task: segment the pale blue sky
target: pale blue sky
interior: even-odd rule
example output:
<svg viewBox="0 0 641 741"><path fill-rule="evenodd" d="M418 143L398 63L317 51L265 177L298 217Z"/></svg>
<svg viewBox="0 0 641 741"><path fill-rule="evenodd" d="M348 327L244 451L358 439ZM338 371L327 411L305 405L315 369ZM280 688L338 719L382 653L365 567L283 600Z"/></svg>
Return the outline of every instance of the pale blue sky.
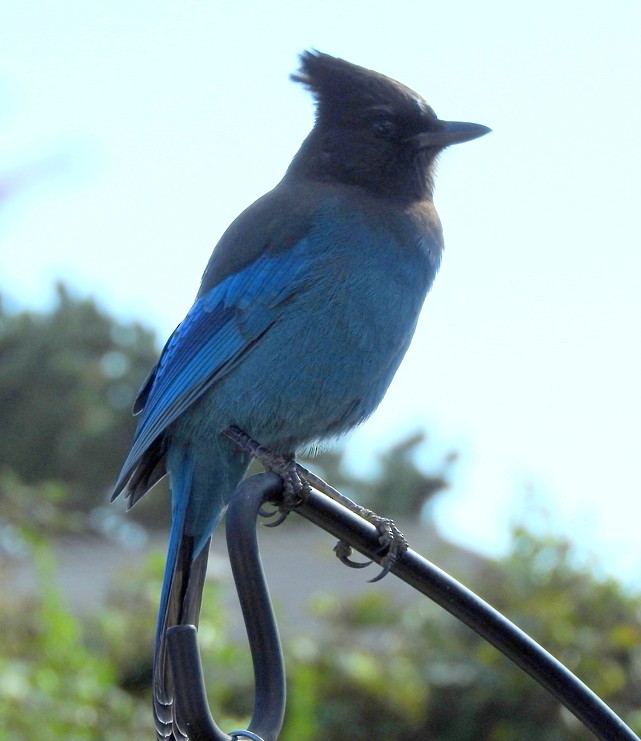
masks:
<svg viewBox="0 0 641 741"><path fill-rule="evenodd" d="M143 1L97 3L23 0L0 7L0 176L32 168L19 193L0 209L0 287L17 305L42 306L51 298L51 282L59 276L122 316L140 318L165 338L189 307L211 248L235 214L276 183L313 122L309 95L287 80L302 49L314 47L392 76L420 92L443 118L477 121L493 128L494 134L446 152L440 161L436 200L447 238L445 259L405 363L377 415L356 435L356 448L383 447L408 425L426 424L440 453L454 447L462 452L452 493L441 499L436 518L447 534L469 545L494 552L505 543L508 523L523 507L523 492L530 482L545 497L556 529L589 544L608 567L641 575L641 473L641 350L641 241L638 235L641 159L641 2L540 2L533 6L511 2L348 2L298 3Z"/></svg>

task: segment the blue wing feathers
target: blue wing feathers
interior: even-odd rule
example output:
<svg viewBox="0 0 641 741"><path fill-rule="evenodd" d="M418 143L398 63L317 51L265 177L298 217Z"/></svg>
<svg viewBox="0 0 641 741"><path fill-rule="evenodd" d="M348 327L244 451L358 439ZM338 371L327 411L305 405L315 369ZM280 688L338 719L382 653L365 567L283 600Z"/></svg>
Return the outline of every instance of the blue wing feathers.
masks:
<svg viewBox="0 0 641 741"><path fill-rule="evenodd" d="M166 344L158 364L141 389L135 407L140 414L135 440L116 487L116 495L123 489L143 456L158 437L215 382L231 369L278 317L278 306L302 287L301 274L310 266L305 256L309 248L309 239L302 239L291 251L273 256L263 256L242 271L227 278L198 299Z"/></svg>

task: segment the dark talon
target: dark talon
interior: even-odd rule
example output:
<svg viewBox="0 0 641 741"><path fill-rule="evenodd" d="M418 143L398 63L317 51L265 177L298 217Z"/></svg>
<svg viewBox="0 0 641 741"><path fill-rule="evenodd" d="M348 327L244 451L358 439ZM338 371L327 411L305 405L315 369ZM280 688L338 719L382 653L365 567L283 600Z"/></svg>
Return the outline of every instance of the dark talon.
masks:
<svg viewBox="0 0 641 741"><path fill-rule="evenodd" d="M263 507L260 507L258 511L259 516L260 516L267 519L274 517L278 513L278 509L276 509L270 510Z"/></svg>
<svg viewBox="0 0 641 741"><path fill-rule="evenodd" d="M352 554L352 549L348 544L343 541L339 541L333 549L340 561L345 565L351 568L364 568L370 565L373 561L369 560L365 562L357 562L348 557Z"/></svg>
<svg viewBox="0 0 641 741"><path fill-rule="evenodd" d="M279 512L279 518L273 522L263 523L263 527L273 528L277 527L283 523L286 520L290 513L289 511ZM275 516L276 512L269 515L271 517Z"/></svg>
<svg viewBox="0 0 641 741"><path fill-rule="evenodd" d="M399 559L396 557L390 560L387 556L385 560L388 562L383 565L382 571L375 577L367 581L370 583L374 583L381 580L388 574L395 563Z"/></svg>
<svg viewBox="0 0 641 741"><path fill-rule="evenodd" d="M377 527L380 533L379 542L382 548L387 550L386 556L380 562L383 568L380 574L376 577L369 581L373 583L381 580L389 573L397 561L401 558L408 548L408 543L404 536L395 524L391 519L381 517L370 511L366 519Z"/></svg>
<svg viewBox="0 0 641 741"><path fill-rule="evenodd" d="M379 581L389 573L397 561L401 558L408 548L408 544L404 536L390 519L379 525L380 529L382 533L378 541L382 544L386 544L388 548L388 552L381 562L383 569L379 575L370 581L375 582Z"/></svg>
<svg viewBox="0 0 641 741"><path fill-rule="evenodd" d="M285 510L281 508L268 509L264 507L260 507L258 510L258 514L265 519L269 519L278 518L271 522L261 523L264 527L274 528L283 523L290 513L290 510Z"/></svg>

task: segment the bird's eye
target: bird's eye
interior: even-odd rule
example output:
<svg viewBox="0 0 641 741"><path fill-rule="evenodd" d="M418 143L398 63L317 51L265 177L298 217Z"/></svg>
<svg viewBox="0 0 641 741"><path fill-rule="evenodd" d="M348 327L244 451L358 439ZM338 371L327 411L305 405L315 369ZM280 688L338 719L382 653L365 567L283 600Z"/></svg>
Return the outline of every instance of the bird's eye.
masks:
<svg viewBox="0 0 641 741"><path fill-rule="evenodd" d="M381 119L377 119L372 125L373 132L377 137L384 138L391 138L396 134L397 128L396 123L392 120L388 118Z"/></svg>

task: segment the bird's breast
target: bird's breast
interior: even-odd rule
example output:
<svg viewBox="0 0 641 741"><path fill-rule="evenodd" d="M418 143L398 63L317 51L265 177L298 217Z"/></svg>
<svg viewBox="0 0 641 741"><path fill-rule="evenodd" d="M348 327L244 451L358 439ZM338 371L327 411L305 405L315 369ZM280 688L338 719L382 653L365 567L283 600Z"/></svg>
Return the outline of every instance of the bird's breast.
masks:
<svg viewBox="0 0 641 741"><path fill-rule="evenodd" d="M233 370L212 386L193 417L200 426L204 418L208 429L197 432L203 437L234 423L260 442L280 452L291 452L310 442L346 431L366 419L380 403L409 345L426 294L438 268L441 247L439 225L421 229L420 219L407 218L404 213L382 214L337 199L318 211L308 235L296 245L296 273L280 304L269 303L275 320L251 346ZM184 423L188 436L193 436L193 423Z"/></svg>
<svg viewBox="0 0 641 741"><path fill-rule="evenodd" d="M310 282L308 295L301 300L309 302L308 309L311 315L325 316L329 305L339 331L360 345L376 347L381 344L395 344L408 332L412 332L425 297L439 267L442 248L440 225L433 208L414 213L399 209L385 208L375 211L369 200L364 207L336 200L321 210L309 236L314 278Z"/></svg>

